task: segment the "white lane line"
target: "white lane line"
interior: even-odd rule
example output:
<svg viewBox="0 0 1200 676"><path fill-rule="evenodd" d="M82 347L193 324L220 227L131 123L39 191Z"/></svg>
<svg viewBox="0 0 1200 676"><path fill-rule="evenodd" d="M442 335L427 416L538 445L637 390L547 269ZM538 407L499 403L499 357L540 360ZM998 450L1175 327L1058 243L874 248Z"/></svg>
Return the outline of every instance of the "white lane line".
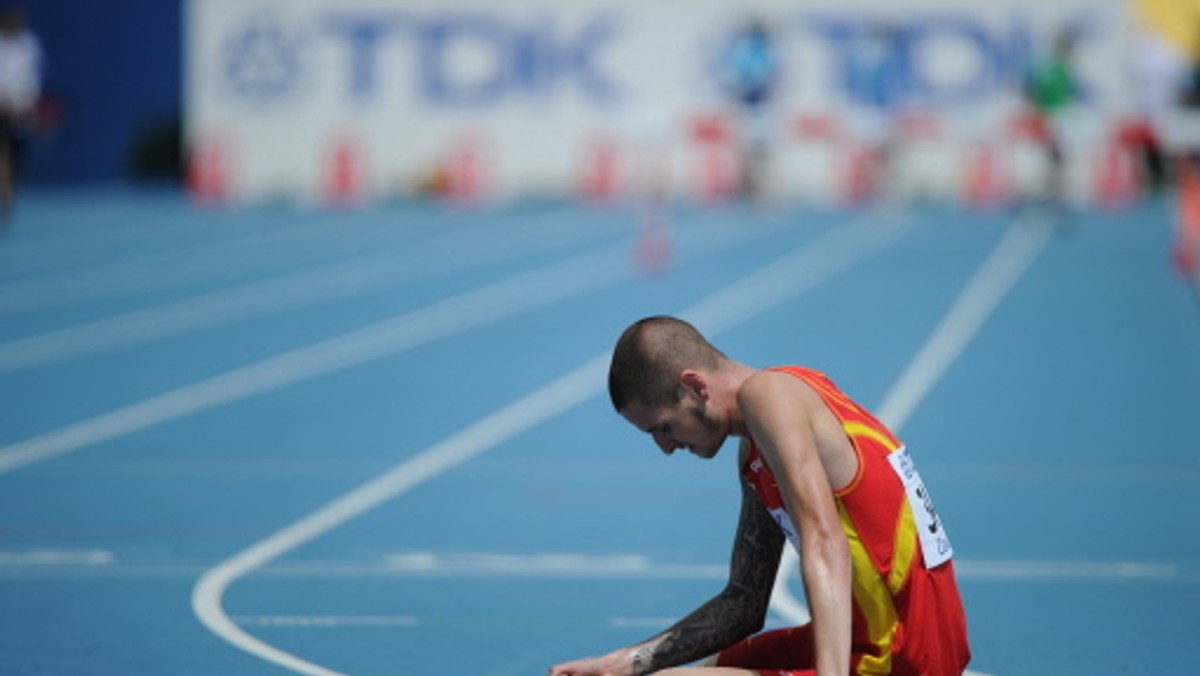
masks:
<svg viewBox="0 0 1200 676"><path fill-rule="evenodd" d="M224 224L228 237L187 242L155 240L152 244L172 248L168 250L128 256L79 269L67 277L51 271L27 273L22 280L0 281L0 314L45 309L143 292L147 288L178 287L185 284L245 278L248 271L277 267L282 263L321 249L342 230L350 237L374 244L373 250L389 249L401 252L415 246L452 254L462 246L486 245L500 240L527 241L557 228L559 236L571 236L573 228L562 228L563 219L574 215L568 208L535 213L499 212L488 222L436 214L383 211L375 217L332 225L329 217L290 212L277 216L288 224L267 229ZM130 250L145 245L142 233L130 233ZM521 224L515 232L507 227L514 223Z"/></svg>
<svg viewBox="0 0 1200 676"><path fill-rule="evenodd" d="M30 567L51 566L56 567L79 566L110 566L116 562L116 558L113 552L105 550L72 550L50 549L31 549L18 551L0 551L0 567Z"/></svg>
<svg viewBox="0 0 1200 676"><path fill-rule="evenodd" d="M169 421L397 353L452 335L635 277L625 242L605 247L482 287L384 321L263 360L83 421L78 422L0 449L0 474ZM739 237L737 233L705 239L696 251L706 251Z"/></svg>
<svg viewBox="0 0 1200 676"><path fill-rule="evenodd" d="M123 256L118 259L105 258L103 263L78 269L68 276L60 276L54 271L28 273L25 279L0 282L0 314L23 311L34 311L62 305L139 293L146 289L198 282L230 279L231 275L272 266L318 248L342 227L332 226L327 218L287 213L279 216L288 221L287 225L268 229L239 227L232 224L222 225L230 236L217 235L215 239L182 242L155 240L151 244L172 248L165 251L153 251ZM349 226L355 237L371 237L381 244L394 245L381 224ZM122 237L130 240L127 250L135 252L146 245L144 232L128 232ZM436 226L423 223L419 226L422 233L431 232ZM480 235L487 231L482 227L472 229L472 233ZM188 213L170 214L170 218L188 217ZM97 243L106 247L115 243ZM233 234L243 230L248 234Z"/></svg>
<svg viewBox="0 0 1200 676"><path fill-rule="evenodd" d="M407 551L391 553L372 559L274 561L254 571L253 576L281 580L396 579L451 580L462 579L521 578L543 580L619 580L675 582L727 579L728 563L681 562L659 561L642 554L558 552L523 553ZM958 578L1007 584L1080 583L1168 582L1195 578L1195 572L1180 563L1157 561L998 560L955 559ZM0 552L0 579L134 579L197 578L208 566L197 560L143 560L120 558L108 550L24 550Z"/></svg>
<svg viewBox="0 0 1200 676"><path fill-rule="evenodd" d="M283 651L247 633L226 615L222 606L223 593L232 583L280 556L405 492L485 452L496 445L570 409L594 395L607 367L606 355L595 358L563 377L514 402L400 464L383 474L210 569L201 576L193 590L192 603L195 614L210 631L235 646L264 660L299 673L326 676L339 673Z"/></svg>
<svg viewBox="0 0 1200 676"><path fill-rule="evenodd" d="M391 251L366 255L314 269L245 284L18 339L0 344L0 373L145 342L162 337L215 326L246 318L284 311L331 300L343 298L421 278L450 273L520 253L533 254L582 241L585 229L563 228L559 222L504 239L469 237L450 246L451 239L432 243L429 248L443 253L431 257L424 245L420 253Z"/></svg>
<svg viewBox="0 0 1200 676"><path fill-rule="evenodd" d="M1129 561L1107 562L1083 561L991 561L955 560L956 575L963 578L991 581L1111 581L1134 580L1171 580L1181 577L1181 568L1178 564Z"/></svg>
<svg viewBox="0 0 1200 676"><path fill-rule="evenodd" d="M1028 216L1016 221L960 294L950 309L892 387L878 409L880 419L894 429L899 429L964 350L984 323L992 314L1044 248L1050 232L1048 225L1036 217Z"/></svg>
<svg viewBox="0 0 1200 676"><path fill-rule="evenodd" d="M1038 219L1026 216L1017 219L961 292L947 313L892 387L878 408L880 419L897 433L916 408L959 356L988 318L1040 253L1048 238L1050 229ZM790 591L786 583L799 564L798 554L790 547L785 547L771 602L771 608L789 621L800 624L810 621L811 617L807 609ZM978 672L964 672L981 676Z"/></svg>
<svg viewBox="0 0 1200 676"><path fill-rule="evenodd" d="M469 553L402 552L386 555L373 569L359 566L359 570L371 570L380 575L414 576L574 578L595 579L627 578L632 579L708 579L727 576L727 566L710 564L657 562L642 554L591 554L571 552L551 552L527 554L497 553ZM272 576L286 572L304 572L315 573L320 571L301 561L275 564L270 570Z"/></svg>
<svg viewBox="0 0 1200 676"><path fill-rule="evenodd" d="M782 257L756 273L730 285L684 312L682 316L707 334L716 334L737 325L830 278L864 257L891 245L908 232L912 224L907 217L897 214L877 214L871 225L835 232L836 237L827 236L813 242L810 246Z"/></svg>
<svg viewBox="0 0 1200 676"><path fill-rule="evenodd" d="M489 285L339 336L283 353L276 356L5 447L0 447L0 474L183 417L397 353L439 339L633 278L636 274L629 259L627 243L617 243ZM748 236L747 231L716 227L680 257L685 259L708 253Z"/></svg>
<svg viewBox="0 0 1200 676"><path fill-rule="evenodd" d="M133 404L0 449L0 474L162 423L396 353L457 333L516 315L629 277L624 246L611 246L455 296L417 310L336 337L290 351Z"/></svg>
<svg viewBox="0 0 1200 676"><path fill-rule="evenodd" d="M321 615L251 615L247 616L237 616L232 619L241 626L280 628L301 628L305 629L316 628L371 627L414 627L419 624L417 617L404 615L356 616Z"/></svg>
<svg viewBox="0 0 1200 676"><path fill-rule="evenodd" d="M167 252L122 256L117 259L106 258L104 263L79 269L68 276L62 276L56 271L30 272L22 279L0 283L0 314L45 310L50 308L130 295L143 292L148 288L176 287L181 284L230 279L234 275L275 265L282 257L271 253L282 252L293 258L298 254L293 250L281 248L281 239L291 239L290 232L304 228L310 230L310 234L318 234L318 229L303 225L298 227L258 234L248 238L238 237L236 241L218 241L185 245ZM130 248L146 245L130 236ZM330 229L327 223L319 226L326 236Z"/></svg>
<svg viewBox="0 0 1200 676"><path fill-rule="evenodd" d="M354 577L368 575L387 577L457 577L484 578L505 577L664 580L718 580L728 577L728 564L663 562L641 554L596 554L569 552L546 552L527 554L471 552L445 553L420 551L391 553L374 562L281 562L259 572L274 577ZM956 560L956 573L960 578L984 581L1013 582L1071 581L1084 582L1160 581L1181 579L1183 568L1177 563L1140 561L980 560Z"/></svg>
<svg viewBox="0 0 1200 676"><path fill-rule="evenodd" d="M586 401L603 389L610 355L600 354L573 371L476 422L443 441L394 466L391 470L204 572L193 590L192 607L202 624L219 637L252 655L299 673L326 676L338 673L288 653L249 634L227 616L221 604L226 589L234 582L288 552L399 495ZM882 226L870 224L849 225L832 231L728 288L742 289L742 295L716 294L717 301L703 302L682 314L695 315L710 324L709 330L728 328L723 313L746 320L745 307L752 306L760 312L768 307L754 301L762 294L779 302L801 293L894 242L907 228L898 223L886 222ZM832 255L838 263L837 269L824 266L821 260ZM766 285L783 285L791 291L787 295ZM858 255L835 255L845 247Z"/></svg>

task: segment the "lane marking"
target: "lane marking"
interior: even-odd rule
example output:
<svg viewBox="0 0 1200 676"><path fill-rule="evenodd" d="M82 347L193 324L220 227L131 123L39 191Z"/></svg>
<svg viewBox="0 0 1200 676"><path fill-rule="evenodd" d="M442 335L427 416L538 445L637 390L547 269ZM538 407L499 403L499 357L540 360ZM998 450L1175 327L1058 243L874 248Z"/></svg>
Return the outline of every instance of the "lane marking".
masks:
<svg viewBox="0 0 1200 676"><path fill-rule="evenodd" d="M69 566L110 566L116 562L116 558L113 552L104 550L29 549L18 551L0 551L0 567L27 567L50 566L58 567Z"/></svg>
<svg viewBox="0 0 1200 676"><path fill-rule="evenodd" d="M629 255L627 242L607 246L481 287L401 315L214 376L93 418L80 421L0 449L0 475L28 465L57 457L96 444L236 401L398 353L453 335L636 277ZM686 257L700 256L747 235L726 228L725 233L706 237Z"/></svg>
<svg viewBox="0 0 1200 676"><path fill-rule="evenodd" d="M655 560L644 554L557 552L514 553L508 552L446 552L414 551L392 553L371 559L273 561L253 571L254 577L287 580L425 579L430 580L516 578L551 580L718 581L728 577L728 563L676 562ZM1079 582L1083 583L1164 582L1194 578L1197 572L1178 563L1159 561L987 560L957 559L956 573L960 579L1004 583ZM34 550L0 551L0 579L83 579L112 578L133 579L196 578L208 568L198 560L119 559L114 552L103 550Z"/></svg>
<svg viewBox="0 0 1200 676"><path fill-rule="evenodd" d="M247 616L237 616L232 619L241 626L280 628L329 628L358 627L414 627L419 624L417 617L402 615L359 616L314 615L251 615Z"/></svg>
<svg viewBox="0 0 1200 676"><path fill-rule="evenodd" d="M244 651L295 672L320 676L331 676L339 673L286 652L247 633L226 615L221 602L230 584L286 553L401 494L586 401L603 390L609 359L607 351L550 383L483 418L441 442L396 465L392 469L206 571L193 589L192 602L196 617L214 634ZM748 320L747 307L759 313L770 306L756 300L767 296L777 303L802 293L891 244L908 231L910 223L884 220L874 225L867 221L833 230L728 287L741 290L738 294L718 293L682 314L704 323L702 328L712 333L732 326L725 316ZM770 284L785 285L789 294L766 286Z"/></svg>
<svg viewBox="0 0 1200 676"><path fill-rule="evenodd" d="M463 463L512 437L580 404L595 393L595 383L602 379L607 366L606 359L596 358L556 381L508 405L426 450L210 569L202 575L193 589L192 607L200 622L220 638L241 649L264 660L299 673L327 676L338 673L285 652L247 633L226 615L222 606L223 593L235 581L256 569L328 531L402 493Z"/></svg>
<svg viewBox="0 0 1200 676"><path fill-rule="evenodd" d="M1036 217L1027 216L1016 220L962 291L934 331L922 346L887 394L878 409L880 419L894 429L902 427L911 415L959 356L1042 251L1049 237L1050 227Z"/></svg>
<svg viewBox="0 0 1200 676"><path fill-rule="evenodd" d="M380 574L415 576L576 578L595 579L623 578L646 579L706 579L727 576L727 566L710 564L669 563L657 562L642 554L589 554L569 552L556 552L525 554L495 553L461 553L439 554L431 552L407 552L387 555L379 564ZM291 569L291 564L279 564L275 569Z"/></svg>
<svg viewBox="0 0 1200 676"><path fill-rule="evenodd" d="M65 278L40 279L35 276L57 273L35 271L25 274L26 279L0 282L0 313L43 310L53 307L143 292L146 288L193 283L208 283L230 278L230 272L243 273L293 259L298 255L322 247L331 233L343 228L331 228L326 217L288 213L286 225L249 230L227 223L223 224L229 237L219 234L202 242L156 240L153 244L172 248L114 260L106 257L103 264L86 267ZM387 237L385 226L377 222L352 226L356 237L370 237L376 242ZM444 239L425 240L424 235L436 231L438 223L447 220L443 217L417 224L425 244L435 244ZM129 232L121 238L131 240L127 249L145 244L143 233ZM489 231L485 226L470 228L471 235L480 235ZM501 216L505 224L517 216ZM213 257L222 263L214 268Z"/></svg>
<svg viewBox="0 0 1200 676"><path fill-rule="evenodd" d="M969 579L996 581L1079 581L1096 580L1109 581L1132 580L1165 580L1178 579L1181 575L1180 566L1175 564L1129 561L1107 562L1081 561L980 561L964 560L955 564L957 576Z"/></svg>
<svg viewBox="0 0 1200 676"><path fill-rule="evenodd" d="M481 238L458 238L452 248L449 239L433 246L454 255L440 257L391 251L360 256L310 270L287 274L223 289L0 343L0 373L135 344L163 337L343 298L427 277L451 273L518 254L535 254L582 241L585 230L564 228L557 224L540 227L526 236L503 238L499 242Z"/></svg>
<svg viewBox="0 0 1200 676"><path fill-rule="evenodd" d="M1023 216L1013 222L1001 240L960 293L946 314L888 392L878 409L878 417L897 434L909 417L965 349L971 340L1043 249L1051 229L1035 217ZM799 564L799 556L789 545L784 551L772 594L771 609L790 621L801 625L812 620L809 611L788 588L787 582ZM963 673L984 676L978 672Z"/></svg>

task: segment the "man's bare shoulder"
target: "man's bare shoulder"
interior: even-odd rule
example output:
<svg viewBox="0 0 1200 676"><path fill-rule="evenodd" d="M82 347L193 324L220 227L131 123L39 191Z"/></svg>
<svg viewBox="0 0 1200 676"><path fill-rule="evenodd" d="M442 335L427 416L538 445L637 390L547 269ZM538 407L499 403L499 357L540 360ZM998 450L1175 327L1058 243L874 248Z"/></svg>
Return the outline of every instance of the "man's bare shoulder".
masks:
<svg viewBox="0 0 1200 676"><path fill-rule="evenodd" d="M791 405L802 404L805 408L817 404L821 401L818 393L803 380L784 372L764 369L756 372L744 381L738 391L738 403L742 408L764 406L773 403L787 403Z"/></svg>

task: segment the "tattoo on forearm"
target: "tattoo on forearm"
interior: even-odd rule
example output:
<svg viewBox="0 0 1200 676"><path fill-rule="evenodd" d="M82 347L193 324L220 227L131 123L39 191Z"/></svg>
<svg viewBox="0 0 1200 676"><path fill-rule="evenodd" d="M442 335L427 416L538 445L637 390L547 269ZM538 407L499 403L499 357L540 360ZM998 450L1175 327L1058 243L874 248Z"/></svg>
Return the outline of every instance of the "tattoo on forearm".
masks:
<svg viewBox="0 0 1200 676"><path fill-rule="evenodd" d="M682 665L718 652L761 628L765 617L784 539L774 520L753 494L743 487L743 504L732 555L729 583L722 592L667 630L636 649L632 659L634 674L647 674L668 667Z"/></svg>
<svg viewBox="0 0 1200 676"><path fill-rule="evenodd" d="M743 485L743 499L737 534L731 560L730 583L763 593L764 603L768 601L778 568L785 537L772 516L748 487Z"/></svg>

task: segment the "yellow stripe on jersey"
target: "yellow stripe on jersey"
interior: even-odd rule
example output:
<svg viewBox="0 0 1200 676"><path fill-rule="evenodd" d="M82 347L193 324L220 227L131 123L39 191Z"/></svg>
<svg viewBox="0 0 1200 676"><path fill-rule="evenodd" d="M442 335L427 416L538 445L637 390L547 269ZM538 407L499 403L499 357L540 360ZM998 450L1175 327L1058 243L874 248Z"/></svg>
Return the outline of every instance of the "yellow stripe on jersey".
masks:
<svg viewBox="0 0 1200 676"><path fill-rule="evenodd" d="M844 431L852 438L860 436L867 437L875 441L885 448L890 452L896 452L900 447L893 438L874 427L858 421L846 421L843 425Z"/></svg>
<svg viewBox="0 0 1200 676"><path fill-rule="evenodd" d="M916 522L907 499L899 511L893 542L894 546L888 584L893 594L898 594L903 587L911 570L913 562L918 550L918 538Z"/></svg>
<svg viewBox="0 0 1200 676"><path fill-rule="evenodd" d="M857 673L863 676L872 675L885 675L891 673L891 647L898 624L898 617L889 588L875 568L868 553L843 504L839 501L838 506L841 523L848 540L852 567L852 594L856 604L865 619L868 639L876 648L875 654L867 654L860 657Z"/></svg>

